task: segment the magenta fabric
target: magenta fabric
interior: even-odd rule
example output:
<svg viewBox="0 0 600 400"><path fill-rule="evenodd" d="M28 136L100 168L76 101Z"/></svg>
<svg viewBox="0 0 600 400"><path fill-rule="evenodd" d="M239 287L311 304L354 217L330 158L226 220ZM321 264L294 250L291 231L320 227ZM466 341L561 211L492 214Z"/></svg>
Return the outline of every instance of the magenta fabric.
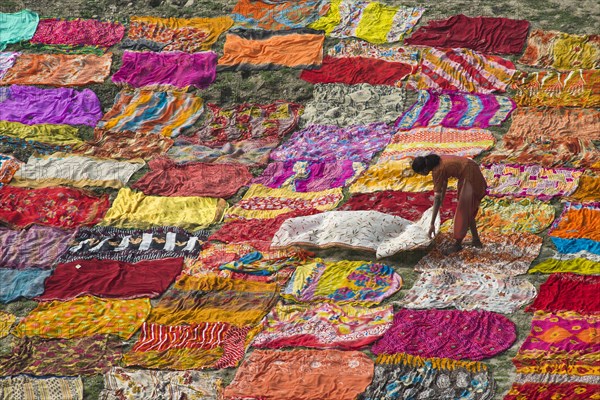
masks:
<svg viewBox="0 0 600 400"><path fill-rule="evenodd" d="M0 267L14 269L37 268L47 269L51 267L55 260L65 252L76 232L75 230L65 230L53 227L45 226L33 225L26 229L14 230L6 228L0 228Z"/></svg>
<svg viewBox="0 0 600 400"><path fill-rule="evenodd" d="M121 68L113 75L112 80L115 84L126 84L136 88L159 85L171 86L181 88L189 86L194 86L198 88L207 88L216 78L217 54L213 52L187 53L178 51L170 52L136 52L124 51Z"/></svg>
<svg viewBox="0 0 600 400"><path fill-rule="evenodd" d="M506 317L496 313L485 311L433 310L413 310L403 309L394 315L393 325L372 348L373 354L385 354L406 353L423 357L438 357L442 358L478 360L489 358L506 350L516 341L516 325Z"/></svg>
<svg viewBox="0 0 600 400"><path fill-rule="evenodd" d="M523 50L529 30L529 22L525 20L519 20L491 17L470 17L460 14L448 18L444 20L431 20L426 26L422 26L403 42L407 45L412 45L448 48L467 48L486 53L503 54L519 54Z"/></svg>
<svg viewBox="0 0 600 400"><path fill-rule="evenodd" d="M181 272L183 264L183 257L154 260L148 260L135 263L130 263L113 260L100 260L96 259L84 260L78 260L58 265L51 276L46 279L44 293L36 299L44 301L55 300L69 300L79 296L88 295L111 298L128 299L143 297L158 297L170 286Z"/></svg>
<svg viewBox="0 0 600 400"><path fill-rule="evenodd" d="M38 24L37 29L31 41L33 43L56 45L91 46L95 46L107 48L112 46L121 41L124 35L125 29L124 25L117 22L104 22L91 19L78 19L72 20L50 19L41 19Z"/></svg>
<svg viewBox="0 0 600 400"><path fill-rule="evenodd" d="M273 188L281 188L286 182L290 184L293 189L298 192L302 192L321 191L333 188L342 187L349 183L357 174L355 162L348 160L342 160L337 162L315 162L299 163L291 161L270 163L260 176L254 179L253 183L258 183Z"/></svg>
<svg viewBox="0 0 600 400"><path fill-rule="evenodd" d="M100 101L94 92L90 89L78 90L67 88L42 89L34 86L25 86L13 85L9 87L0 87L0 120L23 123L28 125L43 124L87 125L94 127L103 115Z"/></svg>

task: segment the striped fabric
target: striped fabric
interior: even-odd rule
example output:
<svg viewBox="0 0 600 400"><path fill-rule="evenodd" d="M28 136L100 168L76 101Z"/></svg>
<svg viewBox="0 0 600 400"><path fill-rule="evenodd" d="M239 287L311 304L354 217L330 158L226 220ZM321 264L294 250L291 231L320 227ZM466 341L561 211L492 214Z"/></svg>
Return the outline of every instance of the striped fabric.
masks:
<svg viewBox="0 0 600 400"><path fill-rule="evenodd" d="M409 78L407 87L414 90L426 89L445 90L480 93L505 92L517 70L512 62L501 57L492 55L485 55L469 49L446 49L428 48L421 51L421 61L418 72Z"/></svg>
<svg viewBox="0 0 600 400"><path fill-rule="evenodd" d="M406 157L413 157L426 155L433 152L438 154L451 155L455 155L467 157L474 157L482 152L490 149L494 146L495 140L493 135L489 130L477 129L461 130L438 126L434 127L415 128L409 131L401 131L393 136L391 141L380 156L378 162L397 160Z"/></svg>
<svg viewBox="0 0 600 400"><path fill-rule="evenodd" d="M200 116L203 110L203 100L191 93L171 92L156 92L145 90L127 91L123 90L117 95L113 107L98 124L98 128L119 132L124 131L130 131L148 133L158 133L167 137L176 136L183 130L191 126Z"/></svg>
<svg viewBox="0 0 600 400"><path fill-rule="evenodd" d="M217 347L223 344L230 325L225 323L218 322L216 323L204 323L196 325L167 326L165 325L144 323L142 327L140 336L132 350L133 352L154 351L161 351L169 349L184 348L202 348L209 349Z"/></svg>

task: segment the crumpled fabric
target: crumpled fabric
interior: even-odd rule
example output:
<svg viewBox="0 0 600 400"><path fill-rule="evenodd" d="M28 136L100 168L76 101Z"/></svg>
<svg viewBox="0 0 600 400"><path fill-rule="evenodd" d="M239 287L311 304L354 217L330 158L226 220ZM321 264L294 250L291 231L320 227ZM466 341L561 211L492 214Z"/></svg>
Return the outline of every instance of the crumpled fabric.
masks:
<svg viewBox="0 0 600 400"><path fill-rule="evenodd" d="M216 78L216 72L217 54L213 52L202 52L189 54L184 52L137 52L125 51L122 57L122 63L120 68L112 77L112 82L116 84L135 88L184 89L190 86L201 89L207 88Z"/></svg>
<svg viewBox="0 0 600 400"><path fill-rule="evenodd" d="M591 259L588 257L592 254L579 254L575 253L573 258L562 259L560 258L549 258L533 266L528 272L533 274L534 273L554 274L555 273L574 273L582 275L596 275L600 274L600 256L596 255L596 259Z"/></svg>
<svg viewBox="0 0 600 400"><path fill-rule="evenodd" d="M50 269L56 259L62 255L67 249L71 240L75 237L76 231L37 225L33 225L26 229L12 230L4 227L0 227L0 266L4 268L19 269L33 268Z"/></svg>
<svg viewBox="0 0 600 400"><path fill-rule="evenodd" d="M279 145L279 139L270 139L245 140L227 143L219 147L214 148L202 145L185 144L185 142L179 142L170 148L166 155L175 162L179 163L196 162L219 163L227 163L245 165L251 167L255 166L258 167L267 165L269 161L270 152Z"/></svg>
<svg viewBox="0 0 600 400"><path fill-rule="evenodd" d="M0 13L0 30L2 33L0 40L0 52L6 48L7 44L30 40L35 34L39 21L39 15L36 13L26 9L13 13Z"/></svg>
<svg viewBox="0 0 600 400"><path fill-rule="evenodd" d="M505 316L487 311L432 310L414 310L402 309L395 314L393 325L371 349L374 354L387 354L406 353L423 357L434 357L449 358L457 360L480 360L492 357L510 348L517 338L515 324Z"/></svg>
<svg viewBox="0 0 600 400"><path fill-rule="evenodd" d="M76 153L92 156L117 159L125 159L129 160L139 158L146 160L150 160L154 157L165 154L169 148L173 145L173 140L160 134L129 131L114 132L97 128L94 131L94 139L79 146L73 151Z"/></svg>
<svg viewBox="0 0 600 400"><path fill-rule="evenodd" d="M547 281L540 286L539 294L533 303L527 307L526 311L535 311L540 310L549 312L568 311L575 311L585 314L591 314L600 312L600 296L597 295L600 291L600 276L583 276L571 273L554 273L549 276Z"/></svg>
<svg viewBox="0 0 600 400"><path fill-rule="evenodd" d="M460 14L441 20L430 20L427 25L420 27L408 38L404 42L409 45L426 46L441 48L469 48L483 53L504 54L518 54L523 50L529 30L530 23L526 20L521 20L491 17L470 17Z"/></svg>
<svg viewBox="0 0 600 400"><path fill-rule="evenodd" d="M179 165L167 158L154 158L148 164L150 170L130 187L141 191L148 195L171 196L200 196L228 198L232 196L242 187L250 182L252 175L246 166L235 164L217 164L196 162Z"/></svg>
<svg viewBox="0 0 600 400"><path fill-rule="evenodd" d="M89 89L78 90L65 88L43 89L32 86L23 86L13 85L9 87L0 87L0 120L18 122L29 125L40 124L59 124L95 126L102 117L102 110L100 102L95 93Z"/></svg>
<svg viewBox="0 0 600 400"><path fill-rule="evenodd" d="M231 13L236 28L275 30L275 31L295 28L302 28L313 22L326 13L329 9L329 1L325 0L280 0L276 1L268 0L238 0Z"/></svg>
<svg viewBox="0 0 600 400"><path fill-rule="evenodd" d="M69 152L74 147L81 145L83 141L79 136L77 128L67 125L43 124L28 125L17 122L0 121L0 134L3 134L1 143L9 146L23 149L33 153L45 154L62 151ZM28 155L25 161L29 159Z"/></svg>
<svg viewBox="0 0 600 400"><path fill-rule="evenodd" d="M13 67L17 59L22 53L18 52L0 52L0 82L3 77L7 72L9 70Z"/></svg>
<svg viewBox="0 0 600 400"><path fill-rule="evenodd" d="M80 377L72 377L68 378L62 377L48 377L40 378L30 377L26 375L19 375L0 379L0 396L7 399L16 400L43 399L54 400L62 399L79 400L83 399L83 383Z"/></svg>
<svg viewBox="0 0 600 400"><path fill-rule="evenodd" d="M393 62L400 62L413 65L416 69L419 63L419 48L400 45L378 45L363 41L351 40L349 41L341 41L335 44L327 50L327 55L333 57L352 57L373 58Z"/></svg>
<svg viewBox="0 0 600 400"><path fill-rule="evenodd" d="M578 35L555 31L534 30L529 34L526 49L522 56L518 61L519 63L542 68L552 68L562 71L566 71L579 68L588 69L596 69L600 68L600 35Z"/></svg>
<svg viewBox="0 0 600 400"><path fill-rule="evenodd" d="M398 217L374 211L331 211L310 216L291 218L285 221L274 236L271 247L284 247L298 245L327 248L328 247L346 247L354 249L376 251L377 258L387 257L401 251L405 251L427 246L433 241L428 235L428 231L432 218L432 208L424 212L420 220L414 222ZM435 227L439 230L440 223L438 215Z"/></svg>
<svg viewBox="0 0 600 400"><path fill-rule="evenodd" d="M591 384L580 382L548 383L526 382L522 383L513 383L510 389L503 400L518 400L522 399L535 400L548 400L550 395L555 396L561 396L559 398L574 400L585 400L594 399L600 391L600 385L596 384Z"/></svg>
<svg viewBox="0 0 600 400"><path fill-rule="evenodd" d="M53 45L86 46L97 46L103 48L108 48L120 42L124 36L125 30L125 26L119 22L101 21L93 19L81 19L65 20L54 18L40 19L37 29L30 43Z"/></svg>
<svg viewBox="0 0 600 400"><path fill-rule="evenodd" d="M52 270L45 270L32 268L19 270L15 269L10 269L0 268L0 303L8 303L22 297L30 299L43 293L45 280L52 274Z"/></svg>

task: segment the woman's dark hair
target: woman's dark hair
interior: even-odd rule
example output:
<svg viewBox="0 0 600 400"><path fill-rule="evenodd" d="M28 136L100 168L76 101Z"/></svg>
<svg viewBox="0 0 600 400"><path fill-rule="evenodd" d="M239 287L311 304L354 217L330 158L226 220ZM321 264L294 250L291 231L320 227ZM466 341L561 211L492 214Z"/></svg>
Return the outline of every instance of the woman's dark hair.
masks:
<svg viewBox="0 0 600 400"><path fill-rule="evenodd" d="M440 157L435 154L430 154L424 157L420 156L416 157L412 162L411 166L414 172L421 173L427 170L431 170L435 167L440 163Z"/></svg>

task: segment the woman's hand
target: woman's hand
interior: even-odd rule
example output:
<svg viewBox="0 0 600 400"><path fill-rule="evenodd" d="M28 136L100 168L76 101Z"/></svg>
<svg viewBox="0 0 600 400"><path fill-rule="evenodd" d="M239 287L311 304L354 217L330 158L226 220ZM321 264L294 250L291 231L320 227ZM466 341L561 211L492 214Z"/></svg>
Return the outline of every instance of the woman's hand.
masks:
<svg viewBox="0 0 600 400"><path fill-rule="evenodd" d="M435 237L436 232L435 231L435 225L432 223L430 226L428 233L428 237L432 239L436 238Z"/></svg>

